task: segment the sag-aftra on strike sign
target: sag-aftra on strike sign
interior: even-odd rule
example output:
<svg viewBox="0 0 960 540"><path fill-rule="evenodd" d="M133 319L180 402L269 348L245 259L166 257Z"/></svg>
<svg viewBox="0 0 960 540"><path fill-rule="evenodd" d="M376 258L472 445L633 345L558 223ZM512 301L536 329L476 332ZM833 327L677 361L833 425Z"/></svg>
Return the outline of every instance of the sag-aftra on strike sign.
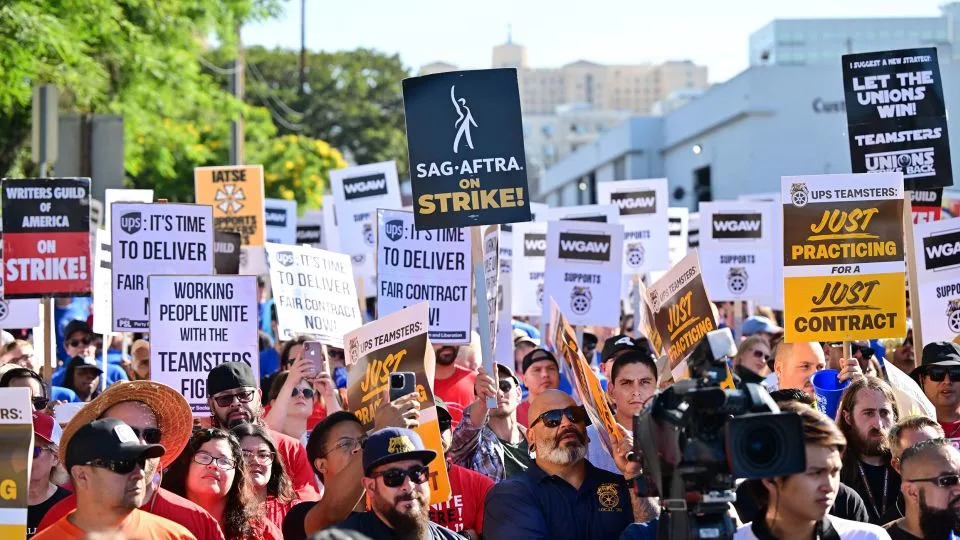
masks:
<svg viewBox="0 0 960 540"><path fill-rule="evenodd" d="M530 221L530 210L517 75L515 69L491 69L442 73L405 79L403 85L409 156L412 175L415 222L418 230Z"/></svg>

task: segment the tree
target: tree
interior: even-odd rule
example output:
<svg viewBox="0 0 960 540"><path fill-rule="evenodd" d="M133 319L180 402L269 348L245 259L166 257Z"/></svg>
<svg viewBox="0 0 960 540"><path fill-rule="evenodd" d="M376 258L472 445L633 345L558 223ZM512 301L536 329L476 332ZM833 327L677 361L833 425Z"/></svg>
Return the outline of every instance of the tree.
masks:
<svg viewBox="0 0 960 540"><path fill-rule="evenodd" d="M322 197L329 183L329 170L348 166L341 153L324 141L300 135L289 134L274 139L254 151L249 162L263 164L266 197L280 198L298 201L300 208L320 208L322 204Z"/></svg>

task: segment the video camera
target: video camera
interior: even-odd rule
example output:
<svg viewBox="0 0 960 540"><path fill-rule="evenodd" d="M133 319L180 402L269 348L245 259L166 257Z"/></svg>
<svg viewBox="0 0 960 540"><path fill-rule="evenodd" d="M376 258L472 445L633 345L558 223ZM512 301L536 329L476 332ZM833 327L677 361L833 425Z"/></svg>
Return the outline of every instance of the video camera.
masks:
<svg viewBox="0 0 960 540"><path fill-rule="evenodd" d="M806 467L802 427L800 417L793 413L783 413L762 386L749 383L734 388L726 359L736 354L736 346L728 328L709 332L687 359L689 378L676 383L659 393L648 408L634 417L634 454L642 457L645 474L635 481L639 496L660 497L661 511L658 527L660 539L701 538L732 539L736 526L728 514L729 504L735 500L736 480L777 477L802 472Z"/></svg>

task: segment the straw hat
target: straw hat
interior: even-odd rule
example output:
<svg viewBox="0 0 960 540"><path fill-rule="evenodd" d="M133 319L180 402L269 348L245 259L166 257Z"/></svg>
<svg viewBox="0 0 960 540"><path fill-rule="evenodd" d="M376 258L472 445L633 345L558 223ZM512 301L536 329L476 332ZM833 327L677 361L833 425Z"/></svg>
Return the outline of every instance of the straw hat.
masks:
<svg viewBox="0 0 960 540"><path fill-rule="evenodd" d="M111 407L121 402L136 401L143 403L153 411L157 418L158 426L162 433L160 444L164 446L166 452L160 459L161 469L168 467L184 449L192 433L193 421L191 409L184 397L165 385L150 381L131 381L112 385L78 412L63 429L63 434L61 438L60 453L61 462L65 462L67 447L72 436L79 428L99 418Z"/></svg>

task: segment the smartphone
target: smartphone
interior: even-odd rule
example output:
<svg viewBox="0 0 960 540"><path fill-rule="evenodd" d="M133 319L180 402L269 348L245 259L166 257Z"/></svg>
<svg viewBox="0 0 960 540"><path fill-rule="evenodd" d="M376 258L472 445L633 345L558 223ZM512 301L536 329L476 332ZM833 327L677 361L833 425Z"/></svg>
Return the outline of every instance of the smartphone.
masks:
<svg viewBox="0 0 960 540"><path fill-rule="evenodd" d="M320 374L327 373L329 372L326 356L325 357L323 344L317 341L308 341L304 343L304 354L308 360L310 360L314 366L313 375L315 377Z"/></svg>
<svg viewBox="0 0 960 540"><path fill-rule="evenodd" d="M393 401L403 396L416 392L416 375L412 372L395 372L390 374L390 390L389 392L390 400Z"/></svg>

